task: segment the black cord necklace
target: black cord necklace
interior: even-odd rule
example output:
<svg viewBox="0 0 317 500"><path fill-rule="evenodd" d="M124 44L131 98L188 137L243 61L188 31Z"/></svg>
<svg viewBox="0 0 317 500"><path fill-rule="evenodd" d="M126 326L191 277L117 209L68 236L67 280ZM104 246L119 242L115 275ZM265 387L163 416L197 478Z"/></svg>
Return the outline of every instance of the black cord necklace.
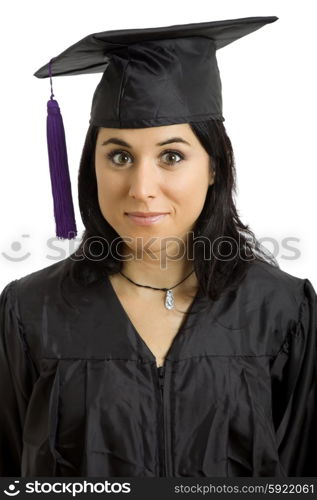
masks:
<svg viewBox="0 0 317 500"><path fill-rule="evenodd" d="M170 310L174 308L174 298L172 290L173 289L185 281L194 271L193 269L183 280L182 280L178 283L172 287L168 288L159 288L153 287L146 285L142 285L135 282L120 271L119 272L122 276L135 285L141 287L149 288L155 290L165 291L166 292L165 299L165 307Z"/></svg>

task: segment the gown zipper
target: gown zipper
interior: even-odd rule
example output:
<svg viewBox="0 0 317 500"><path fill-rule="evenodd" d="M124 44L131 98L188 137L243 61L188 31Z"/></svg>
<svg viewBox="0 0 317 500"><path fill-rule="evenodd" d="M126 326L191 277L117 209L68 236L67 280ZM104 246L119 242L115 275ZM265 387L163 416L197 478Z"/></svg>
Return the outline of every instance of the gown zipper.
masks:
<svg viewBox="0 0 317 500"><path fill-rule="evenodd" d="M158 379L160 395L160 425L159 448L159 463L160 473L159 471L160 476L167 476L166 466L165 453L165 432L164 409L164 392L163 394L164 383L165 365L157 367Z"/></svg>

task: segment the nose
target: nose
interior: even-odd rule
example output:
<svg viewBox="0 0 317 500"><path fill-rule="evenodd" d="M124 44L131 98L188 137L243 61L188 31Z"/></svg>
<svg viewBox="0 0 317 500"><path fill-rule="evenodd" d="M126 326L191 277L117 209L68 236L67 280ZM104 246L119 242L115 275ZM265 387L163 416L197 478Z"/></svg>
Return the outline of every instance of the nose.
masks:
<svg viewBox="0 0 317 500"><path fill-rule="evenodd" d="M133 169L131 169L131 175L129 181L129 196L142 201L149 198L153 198L157 196L159 185L159 174L155 165L151 161L147 160L142 160L135 164Z"/></svg>

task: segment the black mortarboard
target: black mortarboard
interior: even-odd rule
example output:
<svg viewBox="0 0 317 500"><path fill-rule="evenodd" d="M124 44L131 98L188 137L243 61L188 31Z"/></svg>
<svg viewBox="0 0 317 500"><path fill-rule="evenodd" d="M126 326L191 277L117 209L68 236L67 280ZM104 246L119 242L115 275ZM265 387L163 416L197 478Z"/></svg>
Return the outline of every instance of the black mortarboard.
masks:
<svg viewBox="0 0 317 500"><path fill-rule="evenodd" d="M238 19L150 28L114 30L91 34L74 44L37 71L34 75L39 78L102 72L103 74L93 96L90 120L90 124L103 127L124 128L139 128L200 121L208 119L224 120L222 113L221 81L215 51L279 18L275 17L252 17ZM56 154L64 132L58 105L53 99L53 92L48 105L48 142L55 217L58 237L69 238L69 231L76 233L67 161L66 145L62 144Z"/></svg>

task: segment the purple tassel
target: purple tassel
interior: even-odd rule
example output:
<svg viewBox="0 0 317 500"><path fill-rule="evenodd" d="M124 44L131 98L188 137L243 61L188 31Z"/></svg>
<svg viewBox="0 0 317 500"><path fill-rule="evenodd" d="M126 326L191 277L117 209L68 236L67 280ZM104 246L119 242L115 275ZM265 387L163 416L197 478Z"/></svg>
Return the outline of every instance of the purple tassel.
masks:
<svg viewBox="0 0 317 500"><path fill-rule="evenodd" d="M71 189L71 185L69 173L66 143L64 127L62 117L59 106L57 101L53 99L54 94L52 90L50 99L47 104L47 139L50 173L53 199L54 203L54 214L56 225L56 237L63 239L72 239L77 236L77 231ZM50 79L51 75L50 63L49 65Z"/></svg>

